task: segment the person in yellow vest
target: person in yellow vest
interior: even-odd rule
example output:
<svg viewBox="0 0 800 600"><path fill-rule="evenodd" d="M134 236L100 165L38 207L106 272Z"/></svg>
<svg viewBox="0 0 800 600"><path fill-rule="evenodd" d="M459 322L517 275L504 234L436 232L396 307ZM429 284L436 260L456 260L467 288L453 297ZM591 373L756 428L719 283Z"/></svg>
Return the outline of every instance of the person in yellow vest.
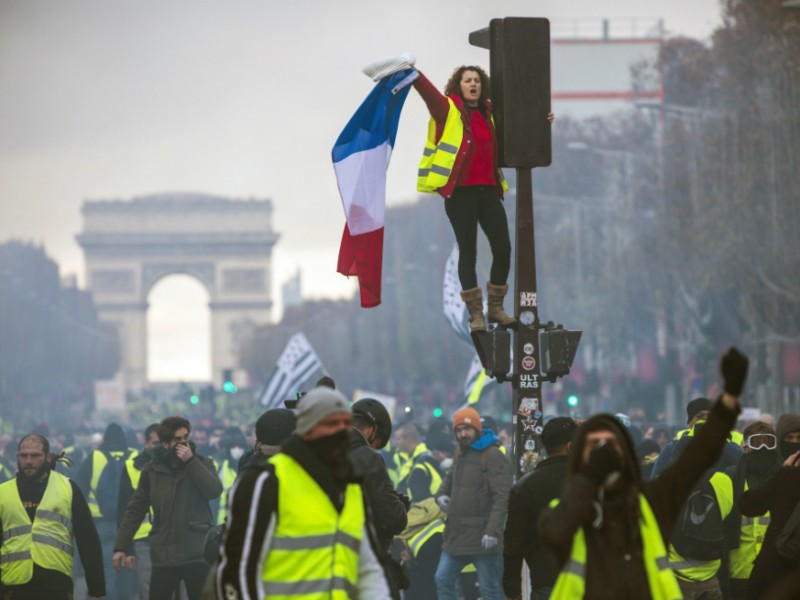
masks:
<svg viewBox="0 0 800 600"><path fill-rule="evenodd" d="M412 505L408 513L408 524L405 530L396 537L403 542L402 558L409 568L410 574L410 586L405 592L406 597L416 600L437 600L437 593L435 581L435 574L441 554L446 515L438 505L434 498L431 497Z"/></svg>
<svg viewBox="0 0 800 600"><path fill-rule="evenodd" d="M317 386L298 402L296 432L282 447L281 451L266 462L249 464L234 484L230 494L230 511L216 573L216 597L231 600L254 598L311 599L315 598L389 600L390 594L381 564L367 505L348 457L352 416L345 397L339 391Z"/></svg>
<svg viewBox="0 0 800 600"><path fill-rule="evenodd" d="M152 460L144 465L137 487L121 521L114 545L112 562L115 569L121 570L126 562L130 567L131 561L127 555L133 539L150 509L153 513L152 528L149 539L152 565L149 600L171 600L173 593L181 583L185 585L189 600L199 600L204 581L210 570L204 552L205 539L214 522L209 502L222 494L222 485L209 458L196 454L194 446L190 439L191 424L182 416L170 416L161 421L158 431L159 443Z"/></svg>
<svg viewBox="0 0 800 600"><path fill-rule="evenodd" d="M75 544L85 566L87 586L91 597L105 596L102 547L88 505L78 485L54 470L56 457L50 452L49 440L38 434L28 434L20 440L17 453L18 471L16 477L0 485L0 586L3 600L71 600L73 592L72 567Z"/></svg>
<svg viewBox="0 0 800 600"><path fill-rule="evenodd" d="M220 441L220 448L221 452L218 461L218 475L223 486L223 492L221 496L217 513L217 524L223 524L226 518L227 510L228 491L232 486L238 474L239 461L245 453L248 445L243 432L236 426L227 428Z"/></svg>
<svg viewBox="0 0 800 600"><path fill-rule="evenodd" d="M126 468L121 477L119 493L117 527L119 527L128 505L141 479L141 473L145 465L153 459L155 449L159 446L158 423L153 423L144 430L144 445L142 451L137 455L129 459L124 463ZM133 547L129 549L126 566L131 570L135 570L140 600L148 600L152 568L149 538L152 527L152 512L150 510L133 537Z"/></svg>
<svg viewBox="0 0 800 600"><path fill-rule="evenodd" d="M444 198L445 210L453 228L459 250L458 273L462 289L461 296L467 306L471 331L485 329L481 289L478 285L476 270L477 256L477 230L479 224L487 237L492 253L492 264L487 288L488 298L488 322L507 326L516 325L516 319L504 311L502 304L508 288L507 282L511 261L511 246L506 215L502 200L508 186L499 167L496 136L491 104L489 77L482 68L475 66L461 66L454 70L442 93L420 72L413 85L425 102L431 116L424 152L418 171L417 188L420 192L440 194ZM541 117L553 121L552 113Z"/></svg>
<svg viewBox="0 0 800 600"><path fill-rule="evenodd" d="M726 541L729 549L728 562L728 583L729 597L733 600L745 600L747 596L747 586L755 561L761 550L770 520L769 512L759 516L751 517L742 516L738 500L747 489L755 489L771 478L780 467L775 431L772 426L761 421L754 421L743 430L743 457L735 467L731 467L724 472L731 478L734 499L732 512L726 523Z"/></svg>
<svg viewBox="0 0 800 600"><path fill-rule="evenodd" d="M106 584L108 600L117 600L125 584L118 576L108 559L113 553L113 546L117 528L117 511L119 484L125 461L137 454L137 450L128 447L128 440L122 427L113 421L107 427L103 435L102 441L98 448L88 453L79 470L76 481L86 496L103 547Z"/></svg>
<svg viewBox="0 0 800 600"><path fill-rule="evenodd" d="M573 439L574 451L569 461L567 477L560 497L542 513L539 524L541 538L553 551L560 571L551 597L556 600L578 598L648 598L673 600L683 597L667 556L670 534L689 492L714 462L740 412L739 398L748 372L749 359L732 347L722 358L720 365L725 391L711 409L707 422L692 438L687 449L655 480L645 482L641 480L632 440L627 430L612 414L602 414L591 417L580 426Z"/></svg>
<svg viewBox="0 0 800 600"><path fill-rule="evenodd" d="M397 488L398 492L407 495L412 503L418 502L434 495L438 489L442 479L438 469L438 465L425 443L421 441L419 430L413 423L406 423L397 428L396 435L396 441L398 449L410 458L401 466Z"/></svg>

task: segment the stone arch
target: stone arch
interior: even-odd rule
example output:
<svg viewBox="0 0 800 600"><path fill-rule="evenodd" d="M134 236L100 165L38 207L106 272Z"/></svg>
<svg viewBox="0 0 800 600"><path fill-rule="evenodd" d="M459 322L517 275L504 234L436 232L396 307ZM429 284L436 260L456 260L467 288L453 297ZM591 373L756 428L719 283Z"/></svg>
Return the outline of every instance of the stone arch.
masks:
<svg viewBox="0 0 800 600"><path fill-rule="evenodd" d="M272 229L272 202L268 200L236 200L199 194L161 194L124 201L88 201L83 204L83 231L76 237L84 252L88 285L93 294L100 318L116 327L120 341L121 366L117 378L129 389L147 385L147 344L146 321L148 293L159 280L171 274L188 274L199 280L209 292L211 317L212 372L215 383L220 384L222 370L238 366L237 352L242 336L255 327L269 323L272 304L271 275L271 251L279 237Z"/></svg>

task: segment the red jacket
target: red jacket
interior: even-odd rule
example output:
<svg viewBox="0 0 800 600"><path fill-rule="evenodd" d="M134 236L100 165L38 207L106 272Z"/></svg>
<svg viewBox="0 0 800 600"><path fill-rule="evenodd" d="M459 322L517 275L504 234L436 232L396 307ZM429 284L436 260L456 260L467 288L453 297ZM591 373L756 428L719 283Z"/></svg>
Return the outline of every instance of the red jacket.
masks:
<svg viewBox="0 0 800 600"><path fill-rule="evenodd" d="M446 185L437 190L443 198L447 198L451 196L460 179L460 173L474 144L474 137L470 126L469 117L465 110L463 99L455 93L449 96L460 112L464 128L463 138L449 179ZM418 71L419 77L414 81L413 85L426 104L430 114L436 125L436 142L441 138L449 109L448 97L443 94L425 77L423 73ZM486 121L491 131L495 150L494 164L496 170L498 165L496 132L492 122L491 115L492 106L490 100L485 100ZM503 197L501 178L495 175L495 184L499 197Z"/></svg>

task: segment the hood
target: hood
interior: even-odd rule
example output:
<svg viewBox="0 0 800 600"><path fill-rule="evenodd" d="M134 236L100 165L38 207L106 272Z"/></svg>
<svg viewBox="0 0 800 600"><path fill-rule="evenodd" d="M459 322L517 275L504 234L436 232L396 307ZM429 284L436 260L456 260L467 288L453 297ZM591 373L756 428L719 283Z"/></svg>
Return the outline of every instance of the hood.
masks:
<svg viewBox="0 0 800 600"><path fill-rule="evenodd" d="M570 474L577 473L579 469L585 445L585 440L588 433L599 431L610 431L614 433L622 448L625 455L625 469L629 479L636 486L640 485L641 479L638 461L632 439L626 428L613 414L601 413L593 416L580 425L573 438L573 448L570 458L568 470Z"/></svg>
<svg viewBox="0 0 800 600"><path fill-rule="evenodd" d="M103 436L103 440L100 446L101 450L114 451L122 451L126 450L128 446L126 434L120 425L112 422L107 427Z"/></svg>
<svg viewBox="0 0 800 600"><path fill-rule="evenodd" d="M794 414L785 414L780 416L776 425L776 437L779 444L782 441L785 435L792 432L800 431L800 415Z"/></svg>
<svg viewBox="0 0 800 600"><path fill-rule="evenodd" d="M481 437L470 445L470 447L478 451L482 451L490 446L500 442L499 438L496 435L491 429L485 429L482 433Z"/></svg>

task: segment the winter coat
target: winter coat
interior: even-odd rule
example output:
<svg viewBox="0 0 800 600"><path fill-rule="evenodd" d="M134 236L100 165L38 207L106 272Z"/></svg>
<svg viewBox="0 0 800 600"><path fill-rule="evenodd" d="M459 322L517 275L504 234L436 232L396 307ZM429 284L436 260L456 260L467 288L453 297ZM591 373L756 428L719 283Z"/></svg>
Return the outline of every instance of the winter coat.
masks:
<svg viewBox="0 0 800 600"><path fill-rule="evenodd" d="M155 459L144 466L139 484L127 508L118 531L114 549L125 551L151 505L154 512L150 543L153 566L176 566L205 561L204 544L206 534L213 524L213 519L209 501L219 497L223 489L212 460L202 456L195 455L188 461L177 466L171 465L168 458L171 453L160 448Z"/></svg>
<svg viewBox="0 0 800 600"><path fill-rule="evenodd" d="M510 492L508 518L505 528L503 588L506 596L515 597L521 594L521 573L523 558L530 570L532 588L552 587L555 583L559 571L552 553L539 537L537 524L539 516L552 500L560 495L567 473L568 455L560 455L545 459L539 464L534 471L526 475L515 484Z"/></svg>
<svg viewBox="0 0 800 600"><path fill-rule="evenodd" d="M372 511L373 522L375 527L379 542L382 548L388 548L394 535L398 534L405 529L407 522L406 508L393 488L386 470L385 464L379 454L369 447L366 439L360 431L353 429L351 433L351 448L348 455L356 474L363 478L362 489L365 497Z"/></svg>
<svg viewBox="0 0 800 600"><path fill-rule="evenodd" d="M507 511L508 497L512 479L506 458L495 444L481 451L471 447L458 451L452 468L445 477L436 495L437 499L443 496L449 496L450 500L444 537L443 549L452 556L476 554L495 554L501 552L503 531ZM484 534L499 539L497 546L487 551L483 549L481 542Z"/></svg>

